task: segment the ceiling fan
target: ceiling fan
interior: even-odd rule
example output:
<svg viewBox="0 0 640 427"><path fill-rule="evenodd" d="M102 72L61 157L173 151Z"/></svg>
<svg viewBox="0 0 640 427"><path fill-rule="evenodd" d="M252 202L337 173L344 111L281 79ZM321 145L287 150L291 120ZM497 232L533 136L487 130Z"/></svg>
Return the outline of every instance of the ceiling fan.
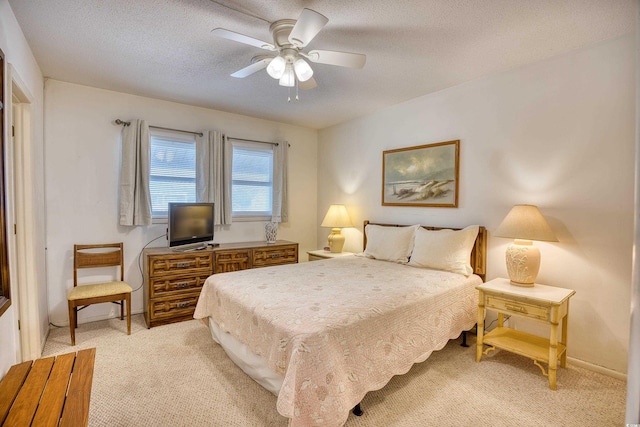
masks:
<svg viewBox="0 0 640 427"><path fill-rule="evenodd" d="M366 56L362 54L323 50L312 50L307 52L303 50L328 22L328 18L317 12L305 8L297 20L285 19L276 21L271 24L270 29L273 39L273 44L222 28L212 30L213 35L273 52L277 52L275 56L267 55L258 55L253 57L250 65L235 72L230 76L238 78L245 78L265 68L268 74L273 78L279 80L279 85L291 88L299 82L300 89L310 89L317 86L313 74L313 70L305 60L315 63L354 68L362 68L366 61Z"/></svg>

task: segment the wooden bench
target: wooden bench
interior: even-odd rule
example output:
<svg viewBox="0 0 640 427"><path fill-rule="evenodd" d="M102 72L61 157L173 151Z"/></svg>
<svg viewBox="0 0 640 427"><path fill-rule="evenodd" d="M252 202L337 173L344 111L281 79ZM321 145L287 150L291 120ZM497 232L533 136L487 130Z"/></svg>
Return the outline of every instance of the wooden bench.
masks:
<svg viewBox="0 0 640 427"><path fill-rule="evenodd" d="M87 426L88 422L90 397L96 348L71 353L26 362L12 366L0 383L0 426Z"/></svg>

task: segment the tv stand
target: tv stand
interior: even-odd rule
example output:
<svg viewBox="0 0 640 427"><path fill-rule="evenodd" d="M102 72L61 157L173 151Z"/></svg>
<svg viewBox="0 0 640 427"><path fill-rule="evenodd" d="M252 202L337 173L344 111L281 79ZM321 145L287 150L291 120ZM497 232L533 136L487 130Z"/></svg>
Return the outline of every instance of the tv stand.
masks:
<svg viewBox="0 0 640 427"><path fill-rule="evenodd" d="M147 327L193 319L193 314L202 287L207 278L213 274L255 268L294 263L298 263L298 243L280 240L271 245L263 242L252 242L224 243L214 247L206 247L199 249L176 250L175 248L148 248L143 251L144 265L144 284L143 288L145 313Z"/></svg>
<svg viewBox="0 0 640 427"><path fill-rule="evenodd" d="M194 246L188 247L182 247L172 248L172 251L179 252L189 252L202 250L207 249L208 246L206 244L204 245L200 245L193 247Z"/></svg>

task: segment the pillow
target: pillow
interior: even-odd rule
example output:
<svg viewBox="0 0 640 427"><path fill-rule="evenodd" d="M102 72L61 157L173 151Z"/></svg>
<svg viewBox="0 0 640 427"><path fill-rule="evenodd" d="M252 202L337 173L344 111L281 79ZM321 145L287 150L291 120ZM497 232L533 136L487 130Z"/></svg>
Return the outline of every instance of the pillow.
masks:
<svg viewBox="0 0 640 427"><path fill-rule="evenodd" d="M465 275L466 276L473 274L473 270L470 264L470 256L479 230L479 226L473 225L467 227L462 230L440 230L436 231L423 229L421 228L416 231L413 251L410 260L409 265L417 267L422 267L448 271Z"/></svg>
<svg viewBox="0 0 640 427"><path fill-rule="evenodd" d="M365 231L367 238L367 245L364 252L365 256L376 259L389 261L406 264L413 248L413 244L415 232L419 225L400 227L381 226L369 224L365 227Z"/></svg>

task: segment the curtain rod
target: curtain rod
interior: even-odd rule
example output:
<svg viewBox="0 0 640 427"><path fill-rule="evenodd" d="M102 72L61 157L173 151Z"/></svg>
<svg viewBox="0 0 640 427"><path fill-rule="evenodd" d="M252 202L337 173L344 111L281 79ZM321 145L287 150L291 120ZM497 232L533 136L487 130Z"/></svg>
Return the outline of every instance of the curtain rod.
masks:
<svg viewBox="0 0 640 427"><path fill-rule="evenodd" d="M228 136L227 139L232 140L248 142L253 142L267 144L278 146L279 144L280 143L274 142L261 141L257 140L247 139L232 137Z"/></svg>
<svg viewBox="0 0 640 427"><path fill-rule="evenodd" d="M197 135L201 137L203 136L203 133L178 129L149 125L150 128L152 128L171 131L186 133ZM115 122L118 125L129 126L131 122L124 121L120 119L116 119Z"/></svg>
<svg viewBox="0 0 640 427"><path fill-rule="evenodd" d="M191 131L169 128L157 126L149 125L150 128L180 132L192 134L202 137L204 133ZM277 146L280 144L276 142L271 142L240 138L232 137L226 137L229 139L239 141L252 142L268 144ZM120 119L116 119L115 122L118 125L129 126L131 122L124 121ZM290 147L290 143L288 146Z"/></svg>

